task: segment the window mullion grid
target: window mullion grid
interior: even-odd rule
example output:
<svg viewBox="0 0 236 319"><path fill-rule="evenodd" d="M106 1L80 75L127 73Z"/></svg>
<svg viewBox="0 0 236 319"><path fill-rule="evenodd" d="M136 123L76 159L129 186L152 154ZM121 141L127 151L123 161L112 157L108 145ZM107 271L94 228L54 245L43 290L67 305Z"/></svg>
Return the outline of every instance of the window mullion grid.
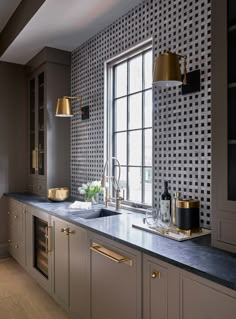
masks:
<svg viewBox="0 0 236 319"><path fill-rule="evenodd" d="M116 104L115 95L115 84L116 86L115 79L115 68L113 65L113 69L112 90L112 156L115 157L115 143L116 145L115 138L116 134L115 133L115 102ZM109 166L109 162L108 165L108 174L110 177L110 173L112 172L112 175L115 176L115 168L113 164L113 162L111 159L111 167L110 169ZM109 189L109 194L112 194L112 197L114 197L113 186L112 189ZM111 172L109 170L111 169ZM110 186L110 183L109 184Z"/></svg>
<svg viewBox="0 0 236 319"><path fill-rule="evenodd" d="M129 90L129 58L127 61L127 89L126 102L127 110L126 108L127 114L127 128L126 126L127 131L126 136L127 140L126 151L126 168L127 166L126 173L126 191L127 189L126 199L129 200L129 174L128 170L129 158L129 135L128 131L129 125L129 100L128 96Z"/></svg>
<svg viewBox="0 0 236 319"><path fill-rule="evenodd" d="M142 153L142 157L141 180L141 200L143 204L144 202L145 197L144 180L144 165L145 157L144 159L145 154L145 150L144 149L145 145L144 136L144 52L142 55L142 147L141 149Z"/></svg>

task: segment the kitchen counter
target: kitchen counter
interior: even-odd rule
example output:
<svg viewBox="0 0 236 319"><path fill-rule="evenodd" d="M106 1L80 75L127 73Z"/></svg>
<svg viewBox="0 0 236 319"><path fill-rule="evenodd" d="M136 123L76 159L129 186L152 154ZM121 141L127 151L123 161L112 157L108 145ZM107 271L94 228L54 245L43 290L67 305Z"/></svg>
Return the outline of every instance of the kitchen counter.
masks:
<svg viewBox="0 0 236 319"><path fill-rule="evenodd" d="M4 195L10 197L24 204L32 206L64 220L87 229L124 244L176 266L232 289L236 290L236 255L211 247L210 242L210 235L182 242L178 242L161 236L140 230L132 227L132 224L143 220L143 215L138 213L122 210L120 215L94 219L83 219L79 217L79 214L75 214L75 209L68 209L72 201L60 202L52 202L43 197L27 193L9 193ZM96 204L95 208L104 207ZM114 210L114 208L109 208L109 210Z"/></svg>

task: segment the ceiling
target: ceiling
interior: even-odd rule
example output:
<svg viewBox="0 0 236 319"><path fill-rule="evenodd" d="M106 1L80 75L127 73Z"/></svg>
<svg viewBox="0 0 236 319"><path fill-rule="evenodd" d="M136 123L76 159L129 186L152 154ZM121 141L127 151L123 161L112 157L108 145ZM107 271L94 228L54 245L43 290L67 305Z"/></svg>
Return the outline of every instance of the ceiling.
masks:
<svg viewBox="0 0 236 319"><path fill-rule="evenodd" d="M45 46L71 51L78 47L78 46L103 29L111 23L141 2L143 0L46 0L36 13L3 54L0 59L2 61L24 64L26 63ZM19 0L0 0L0 20L2 25L1 17L6 22L11 14L19 3ZM12 5L14 2L15 6Z"/></svg>
<svg viewBox="0 0 236 319"><path fill-rule="evenodd" d="M0 33L4 27L11 16L21 1L22 0L1 0L0 3Z"/></svg>

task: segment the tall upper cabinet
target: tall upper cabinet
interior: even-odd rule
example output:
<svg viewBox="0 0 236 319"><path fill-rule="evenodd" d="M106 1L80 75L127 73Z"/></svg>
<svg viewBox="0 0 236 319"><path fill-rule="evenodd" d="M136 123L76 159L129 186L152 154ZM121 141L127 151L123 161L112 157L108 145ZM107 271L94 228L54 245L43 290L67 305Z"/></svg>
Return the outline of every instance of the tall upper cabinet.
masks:
<svg viewBox="0 0 236 319"><path fill-rule="evenodd" d="M212 0L212 244L217 247L231 251L236 253L236 0Z"/></svg>
<svg viewBox="0 0 236 319"><path fill-rule="evenodd" d="M65 95L70 95L70 52L49 48L45 48L29 62L27 66L29 79L28 84L28 99L29 103L28 108L28 163L27 167L28 175L27 183L26 187L28 191L41 195L46 195L48 187L70 187L70 120L66 118L59 118L55 117L55 112L57 99Z"/></svg>

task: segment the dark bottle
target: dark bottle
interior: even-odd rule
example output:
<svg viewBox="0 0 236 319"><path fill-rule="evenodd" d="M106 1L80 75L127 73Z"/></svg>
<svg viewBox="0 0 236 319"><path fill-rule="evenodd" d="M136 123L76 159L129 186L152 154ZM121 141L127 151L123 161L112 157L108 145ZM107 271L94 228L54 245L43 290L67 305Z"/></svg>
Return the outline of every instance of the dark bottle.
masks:
<svg viewBox="0 0 236 319"><path fill-rule="evenodd" d="M170 222L171 216L171 196L169 192L168 191L168 181L164 181L164 191L161 195L160 204L160 217L161 221L166 222L166 223Z"/></svg>

